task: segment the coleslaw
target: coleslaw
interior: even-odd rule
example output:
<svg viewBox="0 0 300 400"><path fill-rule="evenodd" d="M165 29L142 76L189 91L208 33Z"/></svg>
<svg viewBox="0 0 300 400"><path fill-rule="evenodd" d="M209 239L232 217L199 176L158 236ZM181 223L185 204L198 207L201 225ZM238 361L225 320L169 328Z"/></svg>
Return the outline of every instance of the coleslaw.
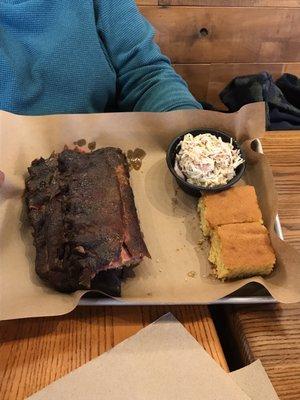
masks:
<svg viewBox="0 0 300 400"><path fill-rule="evenodd" d="M187 182L197 186L212 187L225 184L235 176L235 169L244 162L239 149L235 149L231 138L230 142L225 142L220 138L208 133L200 134L194 137L188 132L179 144L180 149L176 156L174 169L178 175L186 180Z"/></svg>

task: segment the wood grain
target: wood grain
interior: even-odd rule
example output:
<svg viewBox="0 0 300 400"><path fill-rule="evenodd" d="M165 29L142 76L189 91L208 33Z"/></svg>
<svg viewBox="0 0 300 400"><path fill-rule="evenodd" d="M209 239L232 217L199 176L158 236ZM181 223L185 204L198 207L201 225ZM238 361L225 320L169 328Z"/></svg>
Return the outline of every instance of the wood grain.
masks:
<svg viewBox="0 0 300 400"><path fill-rule="evenodd" d="M231 309L226 309L232 332L245 364L250 363L256 359L260 359L278 395L281 400L299 400L300 396L300 305L260 305L258 306L236 306Z"/></svg>
<svg viewBox="0 0 300 400"><path fill-rule="evenodd" d="M221 346L213 323L207 307L190 306L166 307L119 307L80 307L68 315L58 317L29 319L0 322L0 400L14 400L23 399L92 359L103 353L152 322L165 313L171 311L184 325L187 329L214 359L227 371L227 366Z"/></svg>
<svg viewBox="0 0 300 400"><path fill-rule="evenodd" d="M260 358L281 400L300 400L300 304L294 305L273 305L237 306L230 308L224 308L233 338L245 364ZM279 197L279 213L286 241L300 250L300 131L268 132L262 141L265 154L267 155L272 168Z"/></svg>
<svg viewBox="0 0 300 400"><path fill-rule="evenodd" d="M157 32L156 40L164 53L170 57L172 62L176 64L201 63L222 63L226 62L249 63L260 63L293 62L300 61L300 8L243 8L218 7L214 8L204 7L141 7L141 11L154 26ZM208 35L200 38L199 31L205 27L208 31Z"/></svg>
<svg viewBox="0 0 300 400"><path fill-rule="evenodd" d="M288 64L284 66L284 71L282 72L293 74L299 77L300 77L300 64L296 63L294 64Z"/></svg>
<svg viewBox="0 0 300 400"><path fill-rule="evenodd" d="M158 0L158 4L162 6L193 6L226 7L300 7L300 0Z"/></svg>
<svg viewBox="0 0 300 400"><path fill-rule="evenodd" d="M264 151L268 158L274 175L276 188L278 193L279 209L279 214L285 239L289 243L300 251L300 131L287 131L285 132L268 132L262 141Z"/></svg>

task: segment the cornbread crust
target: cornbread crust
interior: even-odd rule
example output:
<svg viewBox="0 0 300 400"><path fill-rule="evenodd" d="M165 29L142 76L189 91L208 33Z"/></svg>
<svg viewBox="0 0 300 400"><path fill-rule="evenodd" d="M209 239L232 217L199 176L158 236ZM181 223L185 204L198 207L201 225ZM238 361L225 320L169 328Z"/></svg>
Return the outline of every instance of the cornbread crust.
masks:
<svg viewBox="0 0 300 400"><path fill-rule="evenodd" d="M201 198L198 204L198 210L200 218L201 225L204 237L205 236L210 236L211 234L211 230L209 225L205 217L206 212L206 208L203 200Z"/></svg>
<svg viewBox="0 0 300 400"><path fill-rule="evenodd" d="M241 278L256 275L268 275L273 269L276 258L272 247L270 241L267 229L257 221L252 223L242 223L230 224L216 227L212 234L209 259L215 266L215 274L219 279L236 278Z"/></svg>
<svg viewBox="0 0 300 400"><path fill-rule="evenodd" d="M218 226L228 224L247 222L258 222L263 223L261 212L258 205L258 204L254 186L237 186L218 193L205 195L201 198L198 206L203 232L205 236L209 236L211 234L211 230Z"/></svg>

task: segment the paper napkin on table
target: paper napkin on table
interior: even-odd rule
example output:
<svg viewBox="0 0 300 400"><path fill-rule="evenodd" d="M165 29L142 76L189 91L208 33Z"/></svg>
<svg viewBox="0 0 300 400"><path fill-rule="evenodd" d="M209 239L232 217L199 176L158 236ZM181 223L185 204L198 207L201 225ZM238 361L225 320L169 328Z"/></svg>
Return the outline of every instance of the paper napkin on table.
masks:
<svg viewBox="0 0 300 400"><path fill-rule="evenodd" d="M268 400L279 400L279 399L273 387L263 366L260 360L256 360L256 361L249 365L236 371L230 373L229 375L251 399L257 400L261 399Z"/></svg>
<svg viewBox="0 0 300 400"><path fill-rule="evenodd" d="M250 366L230 374L226 373L208 354L202 347L171 314L167 314L104 354L96 358L62 378L30 397L31 400L49 400L61 398L65 400L88 399L122 400L126 399L135 400L197 400L201 399L210 400L261 400L262 392L264 400L273 400L278 398L263 368L260 363L254 363Z"/></svg>

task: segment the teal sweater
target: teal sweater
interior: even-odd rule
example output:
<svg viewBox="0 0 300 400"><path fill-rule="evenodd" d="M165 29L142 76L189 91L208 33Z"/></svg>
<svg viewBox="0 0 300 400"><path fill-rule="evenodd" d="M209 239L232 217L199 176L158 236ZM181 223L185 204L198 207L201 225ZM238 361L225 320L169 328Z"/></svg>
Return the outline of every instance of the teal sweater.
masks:
<svg viewBox="0 0 300 400"><path fill-rule="evenodd" d="M175 73L166 57L162 55L158 47L153 41L153 29L140 13L133 0L0 0L0 109L20 114L34 115L60 113L84 113L110 111L165 111L188 108L202 108L189 91L184 81Z"/></svg>

